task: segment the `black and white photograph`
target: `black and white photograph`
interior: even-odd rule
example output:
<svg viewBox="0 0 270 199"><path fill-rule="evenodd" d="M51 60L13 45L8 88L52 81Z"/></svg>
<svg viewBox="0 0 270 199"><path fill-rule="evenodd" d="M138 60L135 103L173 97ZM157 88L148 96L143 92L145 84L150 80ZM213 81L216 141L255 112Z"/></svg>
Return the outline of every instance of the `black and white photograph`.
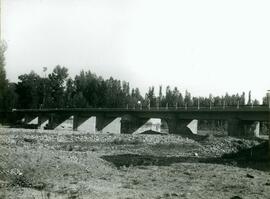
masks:
<svg viewBox="0 0 270 199"><path fill-rule="evenodd" d="M265 0L82 0L0 0L0 199L207 199L270 199L270 1Z"/></svg>

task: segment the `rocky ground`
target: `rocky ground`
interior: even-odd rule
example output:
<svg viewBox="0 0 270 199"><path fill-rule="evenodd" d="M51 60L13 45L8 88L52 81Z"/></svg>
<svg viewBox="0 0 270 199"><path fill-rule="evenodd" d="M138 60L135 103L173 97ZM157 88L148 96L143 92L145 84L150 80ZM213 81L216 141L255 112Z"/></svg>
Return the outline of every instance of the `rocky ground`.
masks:
<svg viewBox="0 0 270 199"><path fill-rule="evenodd" d="M257 139L249 140L239 139L225 136L216 132L199 140L194 140L175 135L126 135L104 134L87 134L82 132L33 130L0 128L0 198L34 198L48 199L53 198L123 198L127 199L136 198L153 198L157 199L164 198L242 198L246 199L265 198L270 198L270 166L266 159L267 145L265 141Z"/></svg>

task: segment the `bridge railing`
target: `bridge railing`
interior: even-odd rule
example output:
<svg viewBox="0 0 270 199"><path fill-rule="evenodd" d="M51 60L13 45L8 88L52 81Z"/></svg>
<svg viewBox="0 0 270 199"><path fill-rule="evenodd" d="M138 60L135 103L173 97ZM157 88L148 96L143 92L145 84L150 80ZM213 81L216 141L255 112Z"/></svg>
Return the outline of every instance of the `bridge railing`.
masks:
<svg viewBox="0 0 270 199"><path fill-rule="evenodd" d="M146 110L153 111L250 111L255 111L259 111L270 110L268 106L258 105L254 106L246 105L241 105L239 106L183 106L172 106L160 107L140 106L133 107L113 108L68 108L40 109L13 109L12 112L29 112L36 111L40 112L55 111L125 111L125 110L129 111L133 110L137 110L148 111Z"/></svg>
<svg viewBox="0 0 270 199"><path fill-rule="evenodd" d="M126 108L129 109L133 109L150 110L195 110L193 111L198 110L265 110L270 108L268 106L260 105L242 105L238 106L228 105L226 106L173 106L159 107L155 107L143 106L134 108Z"/></svg>

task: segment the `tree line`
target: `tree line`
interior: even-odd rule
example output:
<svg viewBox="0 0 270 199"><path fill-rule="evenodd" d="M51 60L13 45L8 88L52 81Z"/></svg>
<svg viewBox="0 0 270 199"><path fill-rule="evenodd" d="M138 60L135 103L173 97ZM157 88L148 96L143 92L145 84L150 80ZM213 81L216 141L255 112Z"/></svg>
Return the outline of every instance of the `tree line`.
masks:
<svg viewBox="0 0 270 199"><path fill-rule="evenodd" d="M208 97L198 97L192 96L190 92L186 91L182 94L177 87L172 88L168 86L164 88L161 85L156 93L155 87L151 86L144 96L140 92L139 88L130 88L128 81L121 81L112 77L105 79L90 71L82 71L72 79L69 75L68 68L58 65L54 68L52 72L47 75L41 76L33 71L27 74L23 74L18 77L19 81L16 83L9 82L6 78L4 66L5 64L4 56L5 48L2 44L0 51L0 110L10 110L14 108L32 109L49 108L118 108L159 107L175 107L196 106L200 105L201 107L214 106L259 105L259 101L252 98L250 91L248 95L248 99L245 99L245 93L229 95L227 92L224 96L214 96L210 94ZM265 96L262 103L267 105L267 99Z"/></svg>
<svg viewBox="0 0 270 199"><path fill-rule="evenodd" d="M212 96L210 93L209 97L198 97L192 96L190 92L186 91L183 95L175 86L172 90L169 85L164 89L160 86L157 95L154 86L150 87L144 97L138 88L131 88L128 82L115 79L111 77L107 79L98 76L90 71L82 71L72 79L69 76L67 68L58 65L46 76L42 77L33 71L28 74L23 74L18 77L19 81L16 83L10 83L5 79L1 78L1 109L23 108L27 109L52 108L123 108L130 107L128 108L148 107L169 107L200 106L205 107L210 105L215 106L259 105L258 100L251 98L251 91L247 101L245 98L245 93L229 95L227 92L224 96ZM0 76L3 76L3 71Z"/></svg>

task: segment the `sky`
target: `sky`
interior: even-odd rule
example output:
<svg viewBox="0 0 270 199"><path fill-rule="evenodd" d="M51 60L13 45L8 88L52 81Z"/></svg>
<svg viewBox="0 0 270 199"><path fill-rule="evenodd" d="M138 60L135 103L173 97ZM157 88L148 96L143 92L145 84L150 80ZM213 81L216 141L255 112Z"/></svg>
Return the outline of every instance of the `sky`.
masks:
<svg viewBox="0 0 270 199"><path fill-rule="evenodd" d="M72 78L82 70L89 70L106 78L112 77L122 80L129 81L132 87L138 87L144 92L152 85L156 86L156 94L159 85L163 85L165 91L165 85L176 86L183 92L187 88L194 96L223 95L227 92L231 94L252 91L252 96L261 99L270 87L270 1L266 0L203 0L63 0L1 0L1 7L2 12L1 21L1 37L7 43L6 60L6 66L7 76L10 81L18 82L18 75L28 73L32 70L43 76L42 67L48 67L48 73L58 64L68 68Z"/></svg>

